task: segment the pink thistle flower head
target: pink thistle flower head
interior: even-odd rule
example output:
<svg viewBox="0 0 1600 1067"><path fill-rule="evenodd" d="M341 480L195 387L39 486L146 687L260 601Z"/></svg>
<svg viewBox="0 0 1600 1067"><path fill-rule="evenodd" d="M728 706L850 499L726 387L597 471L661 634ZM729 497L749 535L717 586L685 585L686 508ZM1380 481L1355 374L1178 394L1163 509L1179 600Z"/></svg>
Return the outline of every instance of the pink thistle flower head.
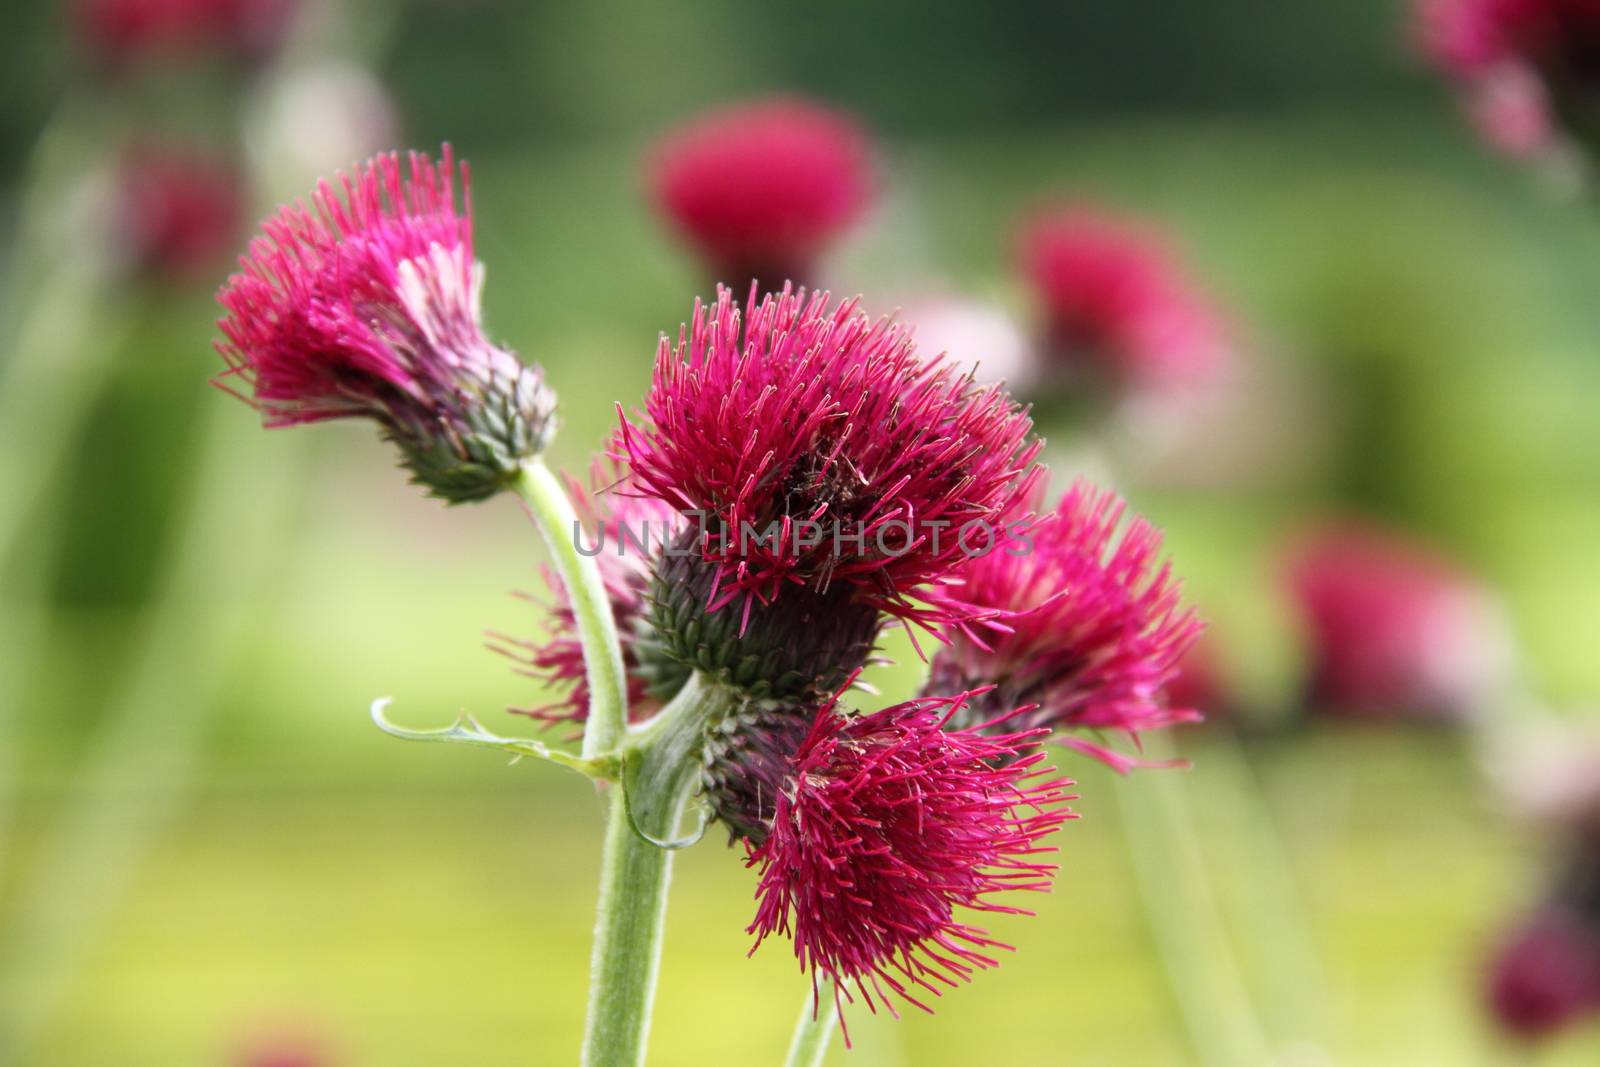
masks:
<svg viewBox="0 0 1600 1067"><path fill-rule="evenodd" d="M866 209L873 190L868 135L850 117L803 99L786 97L749 103L710 113L667 135L656 147L648 179L658 209L703 258L719 279L741 290L753 280L772 290L791 280L796 284L813 283L816 258Z"/></svg>
<svg viewBox="0 0 1600 1067"><path fill-rule="evenodd" d="M1557 126L1593 148L1600 133L1600 0L1420 0L1416 9L1416 37L1425 55L1465 91L1470 112L1488 143L1509 154L1526 157L1548 152L1559 144Z"/></svg>
<svg viewBox="0 0 1600 1067"><path fill-rule="evenodd" d="M132 146L121 159L115 178L113 222L121 254L127 262L141 273L188 281L210 270L229 252L243 227L246 200L243 175L231 161L187 147L148 143Z"/></svg>
<svg viewBox="0 0 1600 1067"><path fill-rule="evenodd" d="M1220 315L1188 276L1164 237L1148 226L1086 205L1070 205L1036 215L1023 226L1018 243L1018 264L1045 316L1045 349L1065 380L1126 387L1163 389L1211 382L1228 362L1228 343Z"/></svg>
<svg viewBox="0 0 1600 1067"><path fill-rule="evenodd" d="M218 297L228 314L218 324L225 338L217 347L228 367L217 383L246 398L271 428L345 417L372 417L398 446L416 481L450 503L486 499L506 486L526 459L542 451L554 429L554 398L539 370L486 340L481 323L482 265L474 257L466 165L459 172L467 207L457 210L455 161L447 146L439 164L420 153L380 155L353 172L317 186L311 208L295 203L269 220Z"/></svg>
<svg viewBox="0 0 1600 1067"><path fill-rule="evenodd" d="M137 63L215 53L229 55L252 63L273 54L287 37L299 0L77 0L74 26L83 44L102 66L115 71Z"/></svg>
<svg viewBox="0 0 1600 1067"><path fill-rule="evenodd" d="M700 518L698 562L711 570L705 589L708 612L738 602L747 622L753 607L803 595L839 596L900 618L940 620L960 613L945 597L952 572L978 545L988 542L1037 480L1038 448L1027 413L998 388L979 388L938 361L919 361L907 327L889 319L873 321L852 300L832 305L827 294L785 290L738 308L725 288L713 307L699 305L675 346L663 337L643 417L622 418L617 449L638 489Z"/></svg>
<svg viewBox="0 0 1600 1067"><path fill-rule="evenodd" d="M971 561L964 569L962 597L974 606L993 609L995 633L952 632L933 660L929 691L994 686L973 705L981 709L1033 705L1020 723L1061 731L1061 743L1098 759L1124 772L1141 761L1082 736L1083 732L1116 732L1134 739L1142 732L1202 719L1197 709L1173 703L1171 686L1178 680L1181 662L1204 628L1194 612L1181 606L1179 585L1161 554L1161 532L1140 517L1124 525L1125 507L1120 498L1079 482L1066 493L1054 511L1034 524L1025 535Z"/></svg>
<svg viewBox="0 0 1600 1067"><path fill-rule="evenodd" d="M1484 989L1486 1006L1495 1022L1509 1034L1529 1040L1545 1038L1579 1020L1600 1014L1600 930L1592 919L1559 904L1549 904L1508 933L1491 960Z"/></svg>
<svg viewBox="0 0 1600 1067"><path fill-rule="evenodd" d="M1009 948L963 920L957 911L1028 914L994 898L1008 890L1046 890L1056 869L1042 840L1072 816L1066 808L1070 783L1040 766L1044 755L1032 746L1037 732L1005 733L978 728L949 728L965 696L916 700L857 717L840 714L831 703L823 706L790 762L789 775L776 798L770 830L747 862L759 870L757 915L749 927L757 946L774 933L790 936L803 970L836 981L836 1008L857 991L873 1010L880 999L892 1013L895 997L928 1011L927 998L997 963L994 950Z"/></svg>
<svg viewBox="0 0 1600 1067"><path fill-rule="evenodd" d="M1452 721L1470 715L1484 698L1495 694L1512 658L1511 641L1497 604L1479 584L1434 552L1395 533L1371 525L1346 522L1327 525L1302 535L1286 554L1285 584L1308 641L1311 665L1310 698L1319 711L1365 718L1402 716Z"/></svg>
<svg viewBox="0 0 1600 1067"><path fill-rule="evenodd" d="M591 470L590 489L567 477L568 492L584 525L580 550L595 557L616 624L627 678L629 717L637 721L652 714L681 687L687 676L687 668L656 653L656 641L646 621L653 575L665 547L673 542L684 527L683 517L655 498L610 492L619 477L613 467L597 462ZM510 709L548 726L583 724L589 717L590 693L578 622L564 585L550 565L541 565L541 575L549 595L540 602L546 609L546 633L542 641L491 634L491 647L517 662L517 672L540 681L545 689L565 690L564 698L542 706Z"/></svg>

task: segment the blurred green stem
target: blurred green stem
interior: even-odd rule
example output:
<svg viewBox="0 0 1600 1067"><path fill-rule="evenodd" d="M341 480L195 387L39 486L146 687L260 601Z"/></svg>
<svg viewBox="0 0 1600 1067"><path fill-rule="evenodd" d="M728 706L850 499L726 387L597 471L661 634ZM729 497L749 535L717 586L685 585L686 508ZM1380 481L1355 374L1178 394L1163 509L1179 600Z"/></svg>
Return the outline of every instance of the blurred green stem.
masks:
<svg viewBox="0 0 1600 1067"><path fill-rule="evenodd" d="M1223 806L1216 819L1234 830L1214 845L1213 860L1220 859L1229 870L1249 873L1229 880L1235 921L1243 933L1247 964L1256 981L1268 1029L1276 1040L1302 1048L1317 1048L1322 1038L1322 982L1316 951L1285 845L1271 816L1273 811L1236 733L1225 725L1216 730L1204 754L1205 775L1213 785L1212 796Z"/></svg>
<svg viewBox="0 0 1600 1067"><path fill-rule="evenodd" d="M1199 1063L1214 1067L1271 1063L1270 1049L1223 926L1193 824L1184 772L1138 774L1111 792L1121 800L1124 834L1147 921L1172 994ZM1145 755L1158 760L1172 757L1171 741L1158 732L1144 736Z"/></svg>
<svg viewBox="0 0 1600 1067"><path fill-rule="evenodd" d="M6 640L0 641L0 756L0 867L6 859L4 845L19 753L19 723L30 674L44 638L43 589L49 576L55 544L47 537L32 544L28 568L17 568L13 553L22 547L22 534L48 492L99 395L110 353L121 343L122 317L110 300L105 281L107 264L99 245L62 252L68 241L68 209L99 152L94 121L71 100L62 103L43 129L27 163L13 239L4 262L5 291L0 298L0 611L5 613Z"/></svg>
<svg viewBox="0 0 1600 1067"><path fill-rule="evenodd" d="M152 608L141 623L126 678L114 688L90 752L63 805L60 822L17 885L11 919L0 942L0 1064L25 1062L71 985L104 920L147 849L166 826L202 752L207 714L218 705L222 683L252 621L259 616L268 576L281 573L282 517L293 512L297 467L281 463L281 446L269 466L254 443L260 433L228 405L213 404L201 445L204 464L199 487Z"/></svg>
<svg viewBox="0 0 1600 1067"><path fill-rule="evenodd" d="M673 851L646 840L664 841L673 837L698 770L705 725L728 708L732 696L721 687L696 673L666 708L650 722L627 731L623 782L612 784L602 860L589 1001L582 1060L585 1067L636 1067L643 1064L658 973Z"/></svg>
<svg viewBox="0 0 1600 1067"><path fill-rule="evenodd" d="M821 1003L823 999L818 991L813 991L806 996L793 1034L785 1063L789 1067L821 1067L835 1026L836 1012L822 1009ZM831 982L825 987L831 991Z"/></svg>
<svg viewBox="0 0 1600 1067"><path fill-rule="evenodd" d="M613 614L596 559L579 551L580 521L560 481L539 458L524 462L515 486L547 545L572 606L583 648L589 695L589 713L582 744L582 755L589 760L614 753L623 741L626 727L626 692L621 654Z"/></svg>

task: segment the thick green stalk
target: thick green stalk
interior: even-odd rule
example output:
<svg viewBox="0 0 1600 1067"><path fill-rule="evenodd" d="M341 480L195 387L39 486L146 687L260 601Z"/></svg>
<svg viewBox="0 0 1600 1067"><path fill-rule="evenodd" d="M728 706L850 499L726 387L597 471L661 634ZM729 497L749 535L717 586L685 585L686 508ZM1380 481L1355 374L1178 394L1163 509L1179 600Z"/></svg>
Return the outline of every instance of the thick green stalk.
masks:
<svg viewBox="0 0 1600 1067"><path fill-rule="evenodd" d="M623 665L614 618L595 557L582 554L577 547L582 525L560 481L539 458L524 462L515 486L547 545L571 603L583 648L589 696L589 713L582 746L583 757L591 759L611 754L622 744L626 728L626 692Z"/></svg>
<svg viewBox="0 0 1600 1067"><path fill-rule="evenodd" d="M805 997L800 1015L796 1023L785 1063L789 1067L821 1067L833 1032L836 1028L835 1012L827 995L833 987L828 982L817 994L808 993Z"/></svg>
<svg viewBox="0 0 1600 1067"><path fill-rule="evenodd" d="M582 1060L585 1067L635 1067L643 1063L658 972L673 852L647 840L666 841L674 836L697 770L706 722L726 710L731 699L723 688L696 675L653 722L629 732L624 753L623 781L612 786L603 854L595 936L591 966L591 984Z"/></svg>

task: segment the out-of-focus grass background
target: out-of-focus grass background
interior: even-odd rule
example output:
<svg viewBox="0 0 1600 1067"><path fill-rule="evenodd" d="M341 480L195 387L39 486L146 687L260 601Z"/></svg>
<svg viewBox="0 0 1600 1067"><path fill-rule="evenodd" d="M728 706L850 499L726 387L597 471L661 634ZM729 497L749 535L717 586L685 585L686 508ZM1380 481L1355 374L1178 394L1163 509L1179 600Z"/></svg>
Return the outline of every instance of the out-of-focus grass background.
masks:
<svg viewBox="0 0 1600 1067"><path fill-rule="evenodd" d="M368 52L396 102L407 144L453 143L472 163L490 330L545 368L563 400L557 463L578 470L612 423L612 404L641 396L657 331L674 329L705 282L646 210L639 161L653 133L705 105L775 89L807 91L858 113L882 137L884 202L832 265L835 278L879 309L924 288L965 291L1027 309L1008 260L1016 213L1051 193L1084 191L1169 223L1208 282L1248 326L1256 373L1300 382L1284 459L1258 478L1159 479L1129 488L1136 505L1167 528L1172 555L1244 670L1272 678L1287 650L1271 595L1269 554L1287 523L1325 509L1367 510L1436 540L1488 579L1507 599L1532 688L1560 706L1580 707L1600 693L1600 434L1595 285L1600 276L1600 217L1486 153L1406 48L1400 4L1226 4L806 6L440 3L347 10L332 39ZM108 355L91 417L4 572L17 589L42 576L45 601L8 600L9 623L31 653L6 733L0 931L26 949L40 917L15 910L65 829L119 709L150 705L132 744L175 798L166 812L145 811L149 782L111 783L125 820L62 877L53 900L95 899L30 1064L216 1065L261 1031L311 1036L337 1065L570 1063L581 1029L601 804L577 777L472 751L398 744L371 728L367 702L391 694L399 721L430 725L466 708L505 733L526 729L498 709L541 699L480 645L483 629L535 633L538 614L506 591L538 587L535 535L511 501L447 512L405 485L366 425L263 434L246 408L207 388L216 274L204 284L121 290L83 312ZM1499 1043L1478 1012L1479 966L1498 923L1536 893L1544 843L1509 823L1462 744L1447 734L1317 727L1254 753L1255 770L1297 877L1320 958L1321 1051L1295 1063L1391 1064L1520 1062L1533 1054ZM995 924L1020 951L924 1016L889 1024L854 1014L860 1049L835 1063L1181 1064L1192 1061L1138 906L1112 794L1142 787L1077 763L1083 818L1062 836L1064 873L1035 918ZM745 959L753 880L736 854L711 841L679 857L652 1047L659 1065L776 1062L804 987L780 943ZM85 84L52 4L7 11L0 155L10 233L33 144L65 96L128 110L122 89ZM1209 741L1186 740L1194 818L1224 912L1246 930L1253 871L1235 861L1233 810L1206 774ZM1594 1063L1600 1044L1581 1033L1540 1054L1549 1063ZM165 740L204 717L194 760L171 759ZM133 110L117 121L189 129L198 118ZM914 658L879 679L891 698L915 686ZM259 207L312 177L276 174ZM118 844L150 837L132 863L116 862ZM1 977L12 993L33 979L15 968Z"/></svg>

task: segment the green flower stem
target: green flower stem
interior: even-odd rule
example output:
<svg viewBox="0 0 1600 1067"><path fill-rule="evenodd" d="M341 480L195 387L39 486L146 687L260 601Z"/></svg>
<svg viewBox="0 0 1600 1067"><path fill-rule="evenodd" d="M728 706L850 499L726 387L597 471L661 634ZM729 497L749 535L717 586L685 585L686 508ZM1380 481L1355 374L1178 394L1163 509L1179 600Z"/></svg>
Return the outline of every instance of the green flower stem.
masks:
<svg viewBox="0 0 1600 1067"><path fill-rule="evenodd" d="M1306 1050L1320 1047L1322 1036L1322 979L1312 936L1285 845L1271 816L1273 810L1234 730L1219 728L1204 751L1204 772L1211 785L1212 802L1223 806L1213 818L1233 831L1212 844L1212 859L1233 871L1248 872L1248 876L1229 880L1231 911L1263 1009L1262 1016L1274 1040Z"/></svg>
<svg viewBox="0 0 1600 1067"><path fill-rule="evenodd" d="M572 606L584 652L589 698L589 713L582 744L582 757L592 760L615 752L622 744L626 730L626 691L622 659L613 615L596 559L578 552L579 519L560 481L537 457L524 463L515 484L549 549Z"/></svg>
<svg viewBox="0 0 1600 1067"><path fill-rule="evenodd" d="M1268 1039L1264 1033L1220 915L1193 823L1184 773L1171 771L1136 775L1111 792L1120 800L1124 833L1147 923L1198 1062L1209 1067L1231 1067L1272 1062ZM1170 740L1158 732L1145 735L1144 754L1158 760L1174 755Z"/></svg>
<svg viewBox="0 0 1600 1067"><path fill-rule="evenodd" d="M0 736L9 739L0 746L0 867L7 859L5 845L21 756L15 743L18 721L44 637L47 609L43 592L56 550L54 537L42 537L29 525L39 518L40 503L61 483L72 481L61 470L104 388L105 370L127 327L126 309L105 287L107 261L100 248L86 248L62 256L62 232L84 174L91 170L104 141L99 125L79 102L64 101L46 124L28 160L0 298L0 529L0 609L6 615L0 640ZM16 553L26 546L28 567L17 567Z"/></svg>
<svg viewBox="0 0 1600 1067"><path fill-rule="evenodd" d="M696 674L655 720L626 732L623 782L613 784L603 849L598 909L591 968L591 984L582 1060L585 1067L636 1067L643 1064L659 963L673 851L646 840L664 841L673 837L698 771L698 757L706 724L731 707L731 693Z"/></svg>
<svg viewBox="0 0 1600 1067"><path fill-rule="evenodd" d="M832 986L831 982L819 986L817 993L807 993L793 1033L785 1064L789 1067L821 1067L832 1035L836 1027L835 1013L831 1007L831 998L825 994L831 993Z"/></svg>

